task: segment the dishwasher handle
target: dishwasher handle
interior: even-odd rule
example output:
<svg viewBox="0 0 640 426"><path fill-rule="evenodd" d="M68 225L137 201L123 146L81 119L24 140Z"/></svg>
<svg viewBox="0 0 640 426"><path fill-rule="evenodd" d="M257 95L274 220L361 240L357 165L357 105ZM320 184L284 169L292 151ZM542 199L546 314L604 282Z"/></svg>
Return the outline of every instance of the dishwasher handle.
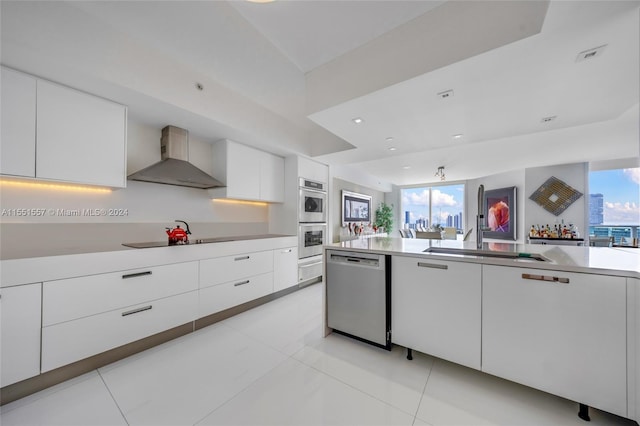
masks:
<svg viewBox="0 0 640 426"><path fill-rule="evenodd" d="M377 268L381 265L379 259L375 259L353 256L348 256L336 254L331 254L329 258L329 263L353 264L373 268Z"/></svg>

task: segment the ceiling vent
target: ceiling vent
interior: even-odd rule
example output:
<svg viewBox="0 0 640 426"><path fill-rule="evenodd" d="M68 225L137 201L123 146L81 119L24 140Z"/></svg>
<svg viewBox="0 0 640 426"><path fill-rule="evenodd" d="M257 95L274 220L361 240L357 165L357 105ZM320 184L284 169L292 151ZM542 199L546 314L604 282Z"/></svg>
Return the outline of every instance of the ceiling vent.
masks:
<svg viewBox="0 0 640 426"><path fill-rule="evenodd" d="M556 116L551 116L547 117L543 117L541 120L542 123L548 123L553 121L558 117Z"/></svg>
<svg viewBox="0 0 640 426"><path fill-rule="evenodd" d="M438 97L442 99L447 99L453 97L454 94L453 90L446 90L448 91L444 91L437 94Z"/></svg>
<svg viewBox="0 0 640 426"><path fill-rule="evenodd" d="M605 49L607 45L603 45L598 47L587 50L581 52L577 55L576 62L580 62L585 60L594 58L602 55L604 50Z"/></svg>

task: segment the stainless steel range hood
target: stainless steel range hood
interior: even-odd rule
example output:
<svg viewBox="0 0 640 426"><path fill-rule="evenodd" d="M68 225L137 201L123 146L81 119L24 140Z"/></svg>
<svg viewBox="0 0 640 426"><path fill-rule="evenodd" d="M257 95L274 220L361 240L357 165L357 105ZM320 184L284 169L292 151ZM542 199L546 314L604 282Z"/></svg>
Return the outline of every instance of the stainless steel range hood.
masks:
<svg viewBox="0 0 640 426"><path fill-rule="evenodd" d="M205 189L226 186L189 162L189 154L188 131L174 126L167 126L162 129L161 146L161 161L128 176L128 179L141 181Z"/></svg>

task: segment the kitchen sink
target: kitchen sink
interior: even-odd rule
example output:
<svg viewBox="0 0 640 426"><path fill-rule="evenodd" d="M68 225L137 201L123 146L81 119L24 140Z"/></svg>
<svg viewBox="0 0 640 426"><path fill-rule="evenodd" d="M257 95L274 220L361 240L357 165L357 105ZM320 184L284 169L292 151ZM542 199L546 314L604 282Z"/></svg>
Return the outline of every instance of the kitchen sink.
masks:
<svg viewBox="0 0 640 426"><path fill-rule="evenodd" d="M433 247L425 250L422 252L433 254L446 254L461 255L481 257L488 257L509 259L520 261L546 262L550 260L540 254L536 254L517 252L498 252L486 250L466 249Z"/></svg>

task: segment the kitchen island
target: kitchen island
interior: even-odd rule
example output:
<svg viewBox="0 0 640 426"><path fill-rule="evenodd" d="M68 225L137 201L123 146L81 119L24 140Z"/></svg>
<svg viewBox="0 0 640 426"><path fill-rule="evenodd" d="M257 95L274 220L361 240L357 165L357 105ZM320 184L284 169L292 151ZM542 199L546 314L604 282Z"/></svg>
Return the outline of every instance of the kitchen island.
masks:
<svg viewBox="0 0 640 426"><path fill-rule="evenodd" d="M621 248L530 245L507 243L485 243L479 251L472 242L391 238L372 238L327 245L324 250L388 255L391 259L390 312L391 343L419 351L581 403L581 417L588 418L587 405L638 421L640 416L640 255L637 250ZM324 327L327 334L333 330Z"/></svg>

